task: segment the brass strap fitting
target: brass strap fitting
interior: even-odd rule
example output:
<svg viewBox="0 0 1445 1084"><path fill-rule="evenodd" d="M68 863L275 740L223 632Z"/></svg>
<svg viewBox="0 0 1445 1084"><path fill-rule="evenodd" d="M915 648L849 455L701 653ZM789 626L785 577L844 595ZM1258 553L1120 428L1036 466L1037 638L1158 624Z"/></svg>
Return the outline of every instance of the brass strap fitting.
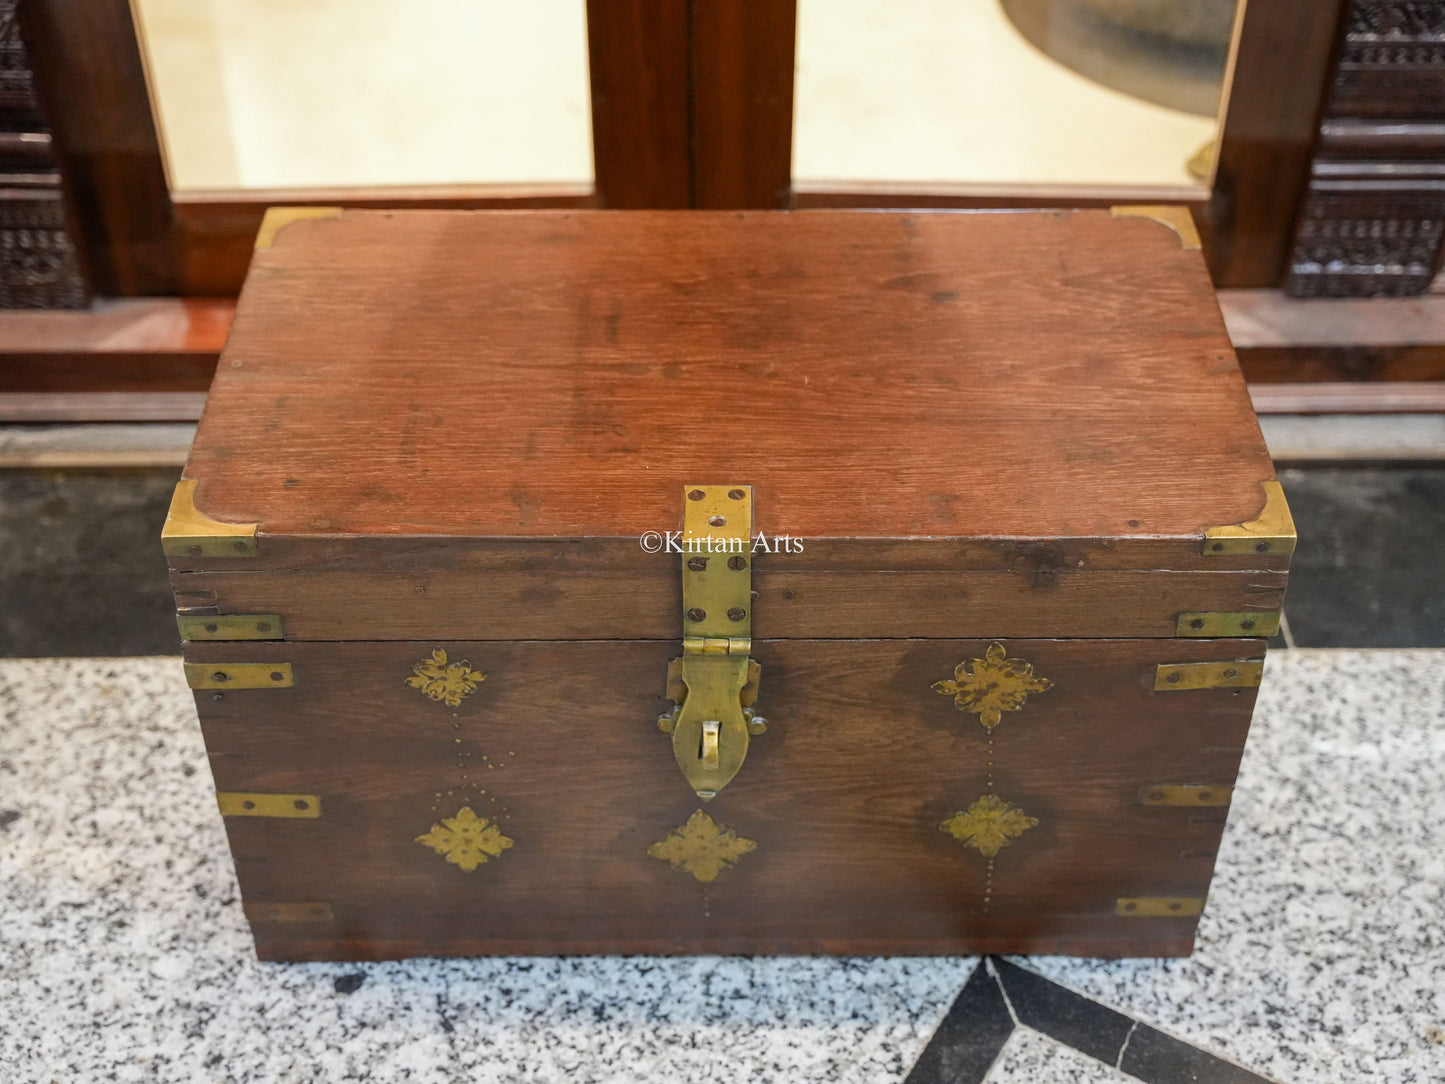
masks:
<svg viewBox="0 0 1445 1084"><path fill-rule="evenodd" d="M750 735L761 733L767 724L749 709L756 695L760 669L749 657L751 646L751 538L752 488L745 486L692 486L684 488L684 528L682 539L683 655L669 666L668 690L675 707L658 719L659 728L671 734L675 758L694 791L705 800L711 799L737 774L747 753Z"/></svg>

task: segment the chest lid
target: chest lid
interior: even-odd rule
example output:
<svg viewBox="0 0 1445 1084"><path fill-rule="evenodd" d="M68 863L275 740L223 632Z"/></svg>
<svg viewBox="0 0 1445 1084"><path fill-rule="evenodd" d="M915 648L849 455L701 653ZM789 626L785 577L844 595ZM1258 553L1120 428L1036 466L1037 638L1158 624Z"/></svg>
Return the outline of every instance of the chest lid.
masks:
<svg viewBox="0 0 1445 1084"><path fill-rule="evenodd" d="M757 553L753 636L1176 635L1182 614L1277 611L1293 533L1191 229L1136 214L1084 211L937 214L841 213L334 211L264 227L167 533L178 592L221 598L220 612L277 613L291 605L286 638L474 638L677 637L677 555L647 551L646 539L682 529L682 487L696 483L750 485Z"/></svg>

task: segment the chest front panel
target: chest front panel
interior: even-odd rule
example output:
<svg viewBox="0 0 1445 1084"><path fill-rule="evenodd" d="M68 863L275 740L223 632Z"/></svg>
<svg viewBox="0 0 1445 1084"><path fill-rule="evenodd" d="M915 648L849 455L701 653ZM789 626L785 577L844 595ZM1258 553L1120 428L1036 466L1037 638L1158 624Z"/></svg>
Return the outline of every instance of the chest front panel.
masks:
<svg viewBox="0 0 1445 1084"><path fill-rule="evenodd" d="M185 658L212 687L195 693L249 915L263 957L283 959L482 953L591 952L965 953L977 951L1176 954L1187 950L1207 888L1254 700L1260 646L1251 640L797 640L757 642L770 720L735 781L711 802L700 802L677 771L666 735L657 731L670 645L642 641L189 644ZM285 664L289 685L226 688L259 664L263 681ZM1174 687L1168 675L1208 670L1213 687Z"/></svg>

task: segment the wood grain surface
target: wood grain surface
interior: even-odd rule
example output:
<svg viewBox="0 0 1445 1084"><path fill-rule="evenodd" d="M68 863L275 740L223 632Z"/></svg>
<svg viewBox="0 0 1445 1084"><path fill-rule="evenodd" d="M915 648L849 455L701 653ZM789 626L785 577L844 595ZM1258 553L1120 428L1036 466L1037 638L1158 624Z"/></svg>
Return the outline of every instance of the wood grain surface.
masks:
<svg viewBox="0 0 1445 1084"><path fill-rule="evenodd" d="M753 576L752 635L775 638L955 637L981 636L1118 637L1174 637L1179 614L1187 612L1279 612L1287 578L1283 571L1215 572L1113 571L824 571L791 569L785 554ZM280 614L287 640L460 638L465 639L577 639L600 638L678 640L684 622L678 556L657 555L645 570L567 570L551 567L486 571L474 567L372 571L281 571L173 573L175 591L199 612Z"/></svg>
<svg viewBox="0 0 1445 1084"><path fill-rule="evenodd" d="M758 493L757 529L812 539L1113 538L1119 548L1166 539L1196 542L1205 527L1251 519L1263 504L1259 481L1274 476L1200 258L1162 224L1095 211L921 215L870 213L353 212L291 225L254 261L188 468L202 509L216 518L260 523L265 539L392 535L402 550L422 536L635 539L642 531L676 529L680 487L689 482L748 482Z"/></svg>
<svg viewBox="0 0 1445 1084"><path fill-rule="evenodd" d="M1259 658L1258 641L1007 641L1006 649L1053 683L990 731L929 686L988 649L988 640L757 641L767 733L754 738L742 772L705 812L758 847L706 885L646 852L699 807L655 725L670 647L656 642L188 644L190 662L290 662L294 688L196 693L218 791L318 795L322 814L314 819L230 817L225 822L264 959L367 958L417 954L603 952L1069 952L1115 955L1188 952L1195 918L1116 915L1118 897L1204 897L1228 809L1149 806L1140 797L1150 785L1232 785L1247 730L1254 689L1153 691L1158 663ZM1039 822L998 853L985 910L986 860L937 826L991 791ZM464 806L496 822L515 846L469 873L414 840ZM456 708L426 698L404 680L438 646L486 677Z"/></svg>

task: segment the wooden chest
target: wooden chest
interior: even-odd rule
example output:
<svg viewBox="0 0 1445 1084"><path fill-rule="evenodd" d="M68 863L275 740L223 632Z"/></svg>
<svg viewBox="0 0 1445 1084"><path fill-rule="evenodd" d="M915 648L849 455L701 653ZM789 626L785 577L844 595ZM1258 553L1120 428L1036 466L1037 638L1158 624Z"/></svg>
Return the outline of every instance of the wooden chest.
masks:
<svg viewBox="0 0 1445 1084"><path fill-rule="evenodd" d="M1107 956L1188 954L1208 886L1295 537L1188 220L1156 208L1026 213L273 212L267 220L165 537L187 665L257 951L266 959L360 959L432 954L1049 952Z"/></svg>

